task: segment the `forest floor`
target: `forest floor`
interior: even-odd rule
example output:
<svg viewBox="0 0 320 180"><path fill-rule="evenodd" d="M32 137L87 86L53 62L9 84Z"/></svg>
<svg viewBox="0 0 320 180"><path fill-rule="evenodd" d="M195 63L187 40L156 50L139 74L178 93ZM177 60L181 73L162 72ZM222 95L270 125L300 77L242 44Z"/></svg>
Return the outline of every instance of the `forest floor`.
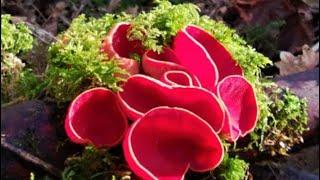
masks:
<svg viewBox="0 0 320 180"><path fill-rule="evenodd" d="M192 2L201 8L201 14L207 15L216 20L224 21L228 26L233 28L251 45L259 52L270 58L276 64L263 70L263 75L272 77L279 85L290 88L301 97L307 97L310 105L309 114L314 114L311 124L318 131L319 121L319 2L315 0L253 0L249 1L243 0L196 0L192 1L182 0L172 0L173 3ZM147 11L153 7L152 1L144 0L69 0L50 0L46 1L36 0L1 0L1 14L12 14L14 21L26 21L40 43L24 58L31 60L36 73L40 74L44 72L46 67L47 48L57 35L67 29L74 18L82 14L88 16L99 17L107 13L117 13L123 11L130 14L137 14L142 11ZM254 164L249 168L255 179L291 179L319 179L319 140L317 132L315 137L308 137L303 145L298 146L292 150L292 155L284 162L275 163L267 160ZM22 165L11 164L15 169L8 173L27 173L25 166L30 164L30 160ZM315 80L316 84L310 85L309 89L302 89L294 82L298 79L303 79L305 83ZM6 116L1 115L1 119L10 117L10 113L14 116L23 116L23 114L16 115L14 110L6 109ZM23 104L18 109L24 109L33 105ZM13 159L21 161L21 157L12 156ZM55 113L47 109L42 113ZM2 144L1 153L5 153ZM1 169L3 169L3 163L1 159ZM5 151L11 151L7 147ZM39 108L48 108L40 106Z"/></svg>

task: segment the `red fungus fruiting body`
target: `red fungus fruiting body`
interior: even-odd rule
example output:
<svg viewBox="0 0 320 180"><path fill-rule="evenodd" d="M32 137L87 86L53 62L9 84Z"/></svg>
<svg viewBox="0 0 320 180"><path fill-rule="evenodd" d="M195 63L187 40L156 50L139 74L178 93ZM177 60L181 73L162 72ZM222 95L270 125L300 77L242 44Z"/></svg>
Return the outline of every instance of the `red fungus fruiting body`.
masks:
<svg viewBox="0 0 320 180"><path fill-rule="evenodd" d="M124 133L127 129L128 123L126 118L120 107L119 101L116 94L109 90L104 88L94 88L86 91L82 93L74 99L69 108L66 116L65 123L65 129L68 136L73 142L80 144L92 144L97 147L110 147L116 145L120 142L123 137Z"/></svg>
<svg viewBox="0 0 320 180"><path fill-rule="evenodd" d="M258 117L258 109L256 97L253 88L249 82L241 76L235 75L231 75L233 76L228 76L219 82L217 90L219 97L223 100L225 107L225 111L226 115L225 118L225 122L221 134L230 141L236 141L239 137L239 136L243 137L253 130L256 125Z"/></svg>
<svg viewBox="0 0 320 180"><path fill-rule="evenodd" d="M132 41L128 40L127 35L128 31L130 30L131 24L127 22L120 22L122 23L118 23L112 27L107 36L103 41L101 51L106 53L110 58L114 58L118 60L119 62L119 66L127 71L131 75L139 73L139 64L137 60L131 58L132 55L137 54L141 56L142 56L143 52L143 50L141 42L136 40Z"/></svg>
<svg viewBox="0 0 320 180"><path fill-rule="evenodd" d="M127 34L131 27L130 23L123 22L117 24L111 29L103 43L101 50L109 56L119 60L120 66L125 69L132 75L122 86L123 91L116 94L104 88L94 88L81 93L70 105L65 121L65 129L69 138L75 143L84 144L92 144L97 147L112 147L120 142L128 126L127 117L134 121L132 125L127 132L123 144L123 148L126 160L133 172L143 179L183 179L185 174L188 169L201 172L213 169L219 165L223 156L223 148L217 133L229 141L236 141L239 137L243 137L252 131L256 125L258 116L258 108L254 90L252 86L243 76L243 71L230 54L213 36L197 26L190 25L178 32L173 41L173 49L164 46L163 52L159 54L150 50L144 52L140 41L128 41ZM142 65L143 71L146 75L139 74L139 63L131 58L134 53L142 56Z"/></svg>
<svg viewBox="0 0 320 180"><path fill-rule="evenodd" d="M125 157L130 167L137 175L143 179L183 179L186 172L189 168L194 171L202 172L214 169L221 163L224 153L222 144L216 133L207 122L188 110L180 108L158 107L148 112L131 126L124 139L123 148Z"/></svg>
<svg viewBox="0 0 320 180"><path fill-rule="evenodd" d="M203 88L196 87L180 86L176 87L170 86L160 81L150 77L143 75L135 75L131 76L123 86L123 91L118 94L121 100L123 109L129 118L134 121L140 118L147 112L152 109L160 106L179 107L186 109L196 114L202 118L210 124L216 132L220 131L222 127L224 118L224 112L222 108L221 101L212 93Z"/></svg>

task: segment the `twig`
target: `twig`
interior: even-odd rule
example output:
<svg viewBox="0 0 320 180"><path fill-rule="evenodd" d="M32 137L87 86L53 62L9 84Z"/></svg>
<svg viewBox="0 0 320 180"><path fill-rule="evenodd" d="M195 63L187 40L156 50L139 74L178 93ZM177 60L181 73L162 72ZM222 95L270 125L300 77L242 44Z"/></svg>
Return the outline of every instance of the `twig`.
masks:
<svg viewBox="0 0 320 180"><path fill-rule="evenodd" d="M26 99L22 97L17 97L19 98L14 98L16 99L9 102L5 103L1 105L1 108L4 108L18 103Z"/></svg>
<svg viewBox="0 0 320 180"><path fill-rule="evenodd" d="M64 24L68 26L70 25L70 21L63 15L59 15L59 17Z"/></svg>
<svg viewBox="0 0 320 180"><path fill-rule="evenodd" d="M55 36L49 32L28 22L24 20L23 19L23 18L13 16L12 20L14 24L21 22L22 22L29 27L29 29L33 32L31 33L41 41L46 44L50 44L50 43L55 41L57 40Z"/></svg>
<svg viewBox="0 0 320 180"><path fill-rule="evenodd" d="M78 10L72 15L72 19L76 17L81 13L84 8L90 1L88 0L82 0L81 3L81 4Z"/></svg>
<svg viewBox="0 0 320 180"><path fill-rule="evenodd" d="M34 8L39 14L44 21L47 19L45 17L40 10L33 4L31 4L32 8Z"/></svg>
<svg viewBox="0 0 320 180"><path fill-rule="evenodd" d="M111 12L116 9L120 2L120 0L111 0L109 3L108 8L107 6L107 11L110 12Z"/></svg>
<svg viewBox="0 0 320 180"><path fill-rule="evenodd" d="M6 142L4 137L1 137L1 147L2 147L14 153L23 159L36 165L42 168L43 169L56 177L61 178L62 173L61 172L61 171L52 165L31 154L10 144Z"/></svg>
<svg viewBox="0 0 320 180"><path fill-rule="evenodd" d="M33 35L35 36L41 41L47 44L51 44L50 43L55 41L57 40L55 36L49 32L39 27L36 27L30 23L26 22L24 23L29 27L32 32Z"/></svg>

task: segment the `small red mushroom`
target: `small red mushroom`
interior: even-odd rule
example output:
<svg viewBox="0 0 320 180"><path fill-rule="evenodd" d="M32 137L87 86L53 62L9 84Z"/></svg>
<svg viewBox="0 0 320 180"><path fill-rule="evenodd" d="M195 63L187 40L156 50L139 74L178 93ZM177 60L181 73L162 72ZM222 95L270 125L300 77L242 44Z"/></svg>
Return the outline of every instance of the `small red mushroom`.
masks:
<svg viewBox="0 0 320 180"><path fill-rule="evenodd" d="M65 129L67 134L71 141L75 142L75 143L87 145L88 144L92 144L97 147L110 147L118 144L122 140L125 130L127 129L128 123L126 118L120 107L119 101L117 95L111 91L107 89L103 88L94 88L86 91L77 96L73 101L69 107L65 120Z"/></svg>
<svg viewBox="0 0 320 180"><path fill-rule="evenodd" d="M188 169L199 172L209 171L215 169L222 161L224 152L222 144L216 133L204 119L185 109L180 108L158 107L151 110L133 124L128 130L123 143L123 147L125 158L132 171L142 179L183 179Z"/></svg>
<svg viewBox="0 0 320 180"><path fill-rule="evenodd" d="M131 75L139 73L139 64L137 60L131 58L132 55L137 54L141 56L143 55L143 50L141 42L137 40L130 41L127 37L127 34L131 26L131 24L127 22L120 22L122 23L118 23L112 27L107 36L103 41L101 51L107 54L110 58L114 58L118 60L119 62L120 67L128 71Z"/></svg>
<svg viewBox="0 0 320 180"><path fill-rule="evenodd" d="M224 103L225 107L225 111L226 115L223 127L220 134L230 141L236 141L240 136L243 137L254 130L258 119L258 109L257 102L254 90L252 86L244 77L237 75L230 76L226 76L223 80L219 82L217 89L217 93Z"/></svg>
<svg viewBox="0 0 320 180"><path fill-rule="evenodd" d="M214 94L203 88L199 87L191 86L193 87L185 86L171 86L164 83L151 77L139 74L139 75L132 75L122 87L123 91L118 94L120 99L122 103L123 110L126 114L131 120L135 121L142 117L145 113L152 109L160 106L179 107L184 108L196 114L202 118L210 124L217 133L221 130L224 118L224 113L223 108L221 102Z"/></svg>

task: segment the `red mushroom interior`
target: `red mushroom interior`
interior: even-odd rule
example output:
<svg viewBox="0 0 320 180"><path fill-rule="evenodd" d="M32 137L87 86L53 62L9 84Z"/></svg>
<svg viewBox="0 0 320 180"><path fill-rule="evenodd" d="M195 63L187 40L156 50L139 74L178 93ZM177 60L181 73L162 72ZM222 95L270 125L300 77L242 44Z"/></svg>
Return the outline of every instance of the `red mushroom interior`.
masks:
<svg viewBox="0 0 320 180"><path fill-rule="evenodd" d="M129 41L127 37L128 30L129 30L131 25L129 23L127 24L123 24L119 25L112 37L112 45L115 51L120 57L131 58L131 55L135 53L140 55L141 57L143 53L143 51L142 46L140 42L136 40L132 41Z"/></svg>
<svg viewBox="0 0 320 180"><path fill-rule="evenodd" d="M214 94L202 88L194 87L172 87L163 83L160 81L150 77L142 75L135 75L130 77L123 87L123 91L119 93L119 96L122 101L123 105L124 111L128 116L131 120L136 120L142 116L143 114L152 109L159 106L181 107L193 112L205 120L218 132L222 127L224 117L224 113L220 102Z"/></svg>
<svg viewBox="0 0 320 180"><path fill-rule="evenodd" d="M161 79L161 81L166 83L170 85L174 85L189 86L193 86L193 81L190 75L183 71L167 71L163 76ZM196 80L195 83L197 83Z"/></svg>
<svg viewBox="0 0 320 180"><path fill-rule="evenodd" d="M214 62L209 54L203 45L201 44L185 30L183 30L178 32L173 41L173 48L174 52L178 58L178 64L184 67L191 73L195 75L199 80L202 86L208 90L212 90L217 84L219 77L218 71L216 66Z"/></svg>
<svg viewBox="0 0 320 180"><path fill-rule="evenodd" d="M160 79L162 75L166 72L170 70L185 70L185 68L175 63L178 61L178 60L176 56L173 51L170 48L167 47L163 48L163 52L159 53L149 50L145 52L143 56L142 63L143 70L146 74L151 76L157 79Z"/></svg>
<svg viewBox="0 0 320 180"><path fill-rule="evenodd" d="M223 101L229 114L227 118L225 118L225 123L229 123L229 127L224 126L221 133L227 135L240 133L242 137L253 130L256 124L258 115L258 108L255 95L253 88L249 82L241 76L234 75L232 76L228 76L224 79L218 84L218 95ZM229 139L234 140L231 136Z"/></svg>
<svg viewBox="0 0 320 180"><path fill-rule="evenodd" d="M180 108L159 107L150 111L132 125L127 134L124 141L123 146L125 157L131 169L139 176L144 179L182 179L189 167L195 171L207 171L213 169L219 165L223 156L223 147L217 135L211 127L203 120L191 112Z"/></svg>
<svg viewBox="0 0 320 180"><path fill-rule="evenodd" d="M107 36L104 41L103 41L101 50L106 53L109 57L110 58L115 58L119 61L120 67L128 71L131 75L133 74L137 74L139 71L139 65L137 61L138 60L133 59L134 54L141 56L142 56L143 52L143 48L141 42L136 40L132 41L131 41L127 38L127 34L131 26L131 24L129 23L123 22L115 25L113 27L109 32Z"/></svg>
<svg viewBox="0 0 320 180"><path fill-rule="evenodd" d="M198 42L204 47L206 51L210 54L211 60L213 60L217 67L217 69L219 73L219 81L223 79L225 77L229 75L242 75L242 72L243 73L241 68L232 57L228 51L211 35L207 32L196 26L190 25L191 26L187 26L185 30L189 34ZM187 54L192 52L186 52Z"/></svg>
<svg viewBox="0 0 320 180"><path fill-rule="evenodd" d="M71 140L76 143L87 144L92 144L97 147L107 147L115 145L120 142L122 138L127 127L127 120L120 108L118 97L111 91L107 89L103 88L95 88L86 91L79 95L71 104L65 120L65 127L67 134Z"/></svg>

